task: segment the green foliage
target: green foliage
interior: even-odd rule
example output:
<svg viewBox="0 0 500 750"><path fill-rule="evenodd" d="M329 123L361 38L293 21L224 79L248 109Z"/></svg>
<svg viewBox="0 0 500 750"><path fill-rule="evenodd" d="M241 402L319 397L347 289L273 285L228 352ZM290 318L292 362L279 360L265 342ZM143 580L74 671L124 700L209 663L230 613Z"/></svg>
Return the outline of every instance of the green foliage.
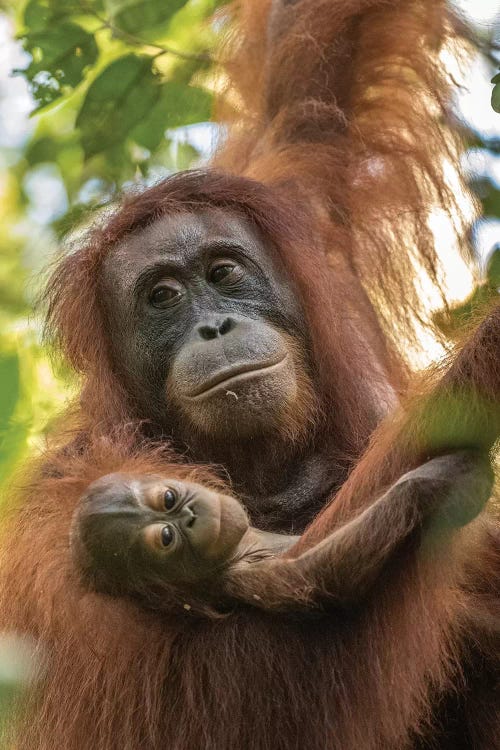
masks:
<svg viewBox="0 0 500 750"><path fill-rule="evenodd" d="M95 12L102 10L102 3L94 0L88 3L81 3L80 0L69 0L65 1L55 0L28 0L22 12L22 21L27 30L34 31L41 31L52 27L66 20L72 16L77 16L82 13L84 6Z"/></svg>
<svg viewBox="0 0 500 750"><path fill-rule="evenodd" d="M494 185L491 181L487 181L487 189L482 196L482 207L484 216L490 218L495 218L500 216L500 189Z"/></svg>
<svg viewBox="0 0 500 750"><path fill-rule="evenodd" d="M171 20L172 16L185 5L185 0L169 0L169 2L150 2L150 0L143 0L139 2L135 0L108 0L105 7L110 10L113 23L119 28L127 32L134 33L141 32L149 29L153 29L157 30Z"/></svg>
<svg viewBox="0 0 500 750"><path fill-rule="evenodd" d="M0 351L0 382L2 385L0 392L0 475L2 475L2 467L7 470L9 462L12 457L12 451L15 446L15 441L12 440L14 431L9 430L19 397L20 393L20 367L17 352L7 351ZM7 441L7 435L9 435L9 440Z"/></svg>
<svg viewBox="0 0 500 750"><path fill-rule="evenodd" d="M0 392L0 451L4 441L3 439L16 405L19 396L20 386L19 360L16 352L0 351L0 381L2 385Z"/></svg>
<svg viewBox="0 0 500 750"><path fill-rule="evenodd" d="M492 289L500 290L500 245L497 245L492 252L488 260L486 274L487 281Z"/></svg>
<svg viewBox="0 0 500 750"><path fill-rule="evenodd" d="M64 231L76 213L85 215L85 206L91 208L104 202L126 182L178 167L174 154L190 155L189 165L200 156L194 148L178 148L177 129L210 119L215 78L211 54L220 23L216 27L211 20L214 10L225 3L217 0L47 0L29 0L19 12L19 37L30 59L25 68L15 71L27 80L34 99L33 114L37 114L35 131L17 168L17 176L21 182L34 166L45 163L55 164L63 181L69 204L67 217L57 218L56 231ZM91 197L82 199L81 192L89 180L98 180Z"/></svg>
<svg viewBox="0 0 500 750"><path fill-rule="evenodd" d="M157 76L152 72L150 58L129 54L112 62L92 83L88 89L80 110L76 119L76 126L80 131L85 160L93 156L115 146L117 142L123 142L135 125L142 121L155 106L160 95L160 89Z"/></svg>
<svg viewBox="0 0 500 750"><path fill-rule="evenodd" d="M209 120L211 112L211 95L203 89L193 87L175 81L165 82L157 92L156 101L147 114L131 132L131 136L135 142L154 152L162 142L166 128L174 128ZM197 153L193 150L191 158L196 159Z"/></svg>
<svg viewBox="0 0 500 750"><path fill-rule="evenodd" d="M22 71L29 82L32 94L39 105L35 112L50 104L63 95L68 89L77 86L83 79L86 69L97 61L98 49L94 36L77 24L63 22L48 28L28 33L24 37L24 47L31 55L32 61L28 67Z"/></svg>

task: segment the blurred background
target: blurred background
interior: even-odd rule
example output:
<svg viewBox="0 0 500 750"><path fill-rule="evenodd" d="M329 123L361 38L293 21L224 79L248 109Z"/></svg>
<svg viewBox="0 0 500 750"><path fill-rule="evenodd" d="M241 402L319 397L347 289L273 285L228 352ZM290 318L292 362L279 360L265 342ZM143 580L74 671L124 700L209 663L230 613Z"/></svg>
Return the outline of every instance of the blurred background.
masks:
<svg viewBox="0 0 500 750"><path fill-rule="evenodd" d="M83 225L91 212L108 203L121 188L135 182L150 183L171 172L205 162L221 135L210 121L213 93L220 83L213 66L212 53L218 37L224 30L224 2L211 0L19 0L0 1L0 497L7 498L6 486L16 466L39 448L48 425L77 387L71 376L60 364L54 368L42 343L41 326L32 309L52 255L71 229ZM500 0L456 0L457 7L477 34L482 47L465 70L456 71L456 111L464 126L463 168L482 212L473 225L471 238L481 271L481 280L473 289L466 286L461 268L449 269L467 299L452 305L452 315L437 312L436 321L452 339L471 311L500 288ZM16 642L8 635L0 636L0 719L16 690L28 679L33 665L29 655L29 644ZM436 226L437 242L446 243L446 231Z"/></svg>

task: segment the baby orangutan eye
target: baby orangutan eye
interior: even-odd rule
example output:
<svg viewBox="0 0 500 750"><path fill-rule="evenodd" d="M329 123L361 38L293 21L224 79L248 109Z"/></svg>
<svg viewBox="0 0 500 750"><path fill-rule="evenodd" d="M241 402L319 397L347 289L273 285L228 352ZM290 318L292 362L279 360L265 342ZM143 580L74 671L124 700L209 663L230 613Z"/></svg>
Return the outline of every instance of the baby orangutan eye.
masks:
<svg viewBox="0 0 500 750"><path fill-rule="evenodd" d="M177 500L177 496L173 490L169 488L165 491L164 496L164 505L166 510L168 511L172 510L175 506Z"/></svg>
<svg viewBox="0 0 500 750"><path fill-rule="evenodd" d="M178 546L176 542L176 532L173 524L160 524L156 523L147 526L143 531L145 543L150 550L158 552L164 551L173 552Z"/></svg>
<svg viewBox="0 0 500 750"><path fill-rule="evenodd" d="M170 525L165 525L162 529L160 535L161 543L163 547L169 547L174 540L174 536L172 528Z"/></svg>

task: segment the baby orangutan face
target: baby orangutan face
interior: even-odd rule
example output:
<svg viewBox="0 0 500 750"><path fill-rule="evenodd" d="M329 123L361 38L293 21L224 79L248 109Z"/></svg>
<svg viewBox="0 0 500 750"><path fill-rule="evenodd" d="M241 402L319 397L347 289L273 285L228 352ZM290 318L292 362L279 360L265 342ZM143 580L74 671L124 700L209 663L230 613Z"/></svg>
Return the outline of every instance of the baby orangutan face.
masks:
<svg viewBox="0 0 500 750"><path fill-rule="evenodd" d="M188 584L199 582L222 568L233 559L249 527L246 513L240 504L233 498L193 483L166 479L156 475L110 474L92 483L83 498L73 522L72 543L77 560L84 574L93 580L97 587L110 593L137 593L157 583Z"/></svg>

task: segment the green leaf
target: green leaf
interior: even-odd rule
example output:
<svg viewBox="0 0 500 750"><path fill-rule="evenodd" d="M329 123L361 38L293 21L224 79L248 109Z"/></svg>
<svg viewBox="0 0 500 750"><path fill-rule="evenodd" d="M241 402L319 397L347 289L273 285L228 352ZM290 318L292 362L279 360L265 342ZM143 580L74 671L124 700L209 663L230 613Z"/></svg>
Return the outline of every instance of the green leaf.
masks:
<svg viewBox="0 0 500 750"><path fill-rule="evenodd" d="M115 0L107 3L107 7L111 13L113 22L117 27L125 31L135 34L147 29L157 28L168 23L174 14L178 11L186 4L186 0L143 0L139 2L136 0Z"/></svg>
<svg viewBox="0 0 500 750"><path fill-rule="evenodd" d="M491 79L491 83L495 84L500 83L500 72L499 72Z"/></svg>
<svg viewBox="0 0 500 750"><path fill-rule="evenodd" d="M161 86L159 99L146 118L139 123L131 133L131 137L138 143L152 151L158 148L163 140L166 129L202 122L210 119L212 103L212 95L204 90L173 81L169 81Z"/></svg>
<svg viewBox="0 0 500 750"><path fill-rule="evenodd" d="M53 102L63 94L65 86L74 87L80 83L87 67L96 61L98 54L98 49L93 35L89 33L79 25L71 23L59 23L46 30L31 32L24 36L23 41L24 48L32 55L32 61L26 69L17 72L22 73L28 81L33 95L39 104L39 109Z"/></svg>
<svg viewBox="0 0 500 750"><path fill-rule="evenodd" d="M31 141L27 147L25 154L25 157L31 167L41 163L48 162L55 162L60 148L60 142L56 139L52 137L44 136Z"/></svg>
<svg viewBox="0 0 500 750"><path fill-rule="evenodd" d="M25 26L32 31L40 30L46 28L54 16L54 10L50 5L48 0L31 0L27 4L24 10L23 17L24 26Z"/></svg>
<svg viewBox="0 0 500 750"><path fill-rule="evenodd" d="M167 103L165 124L167 128L173 128L185 125L206 121L210 119L212 106L212 95L208 92L202 89L173 81L169 81L162 86L162 94Z"/></svg>
<svg viewBox="0 0 500 750"><path fill-rule="evenodd" d="M173 163L172 164L174 171L184 170L189 168L194 164L192 163L201 157L199 153L190 143L173 143L170 150Z"/></svg>
<svg viewBox="0 0 500 750"><path fill-rule="evenodd" d="M484 182L486 189L482 195L480 193L484 217L496 217L500 216L500 190L494 187L490 180Z"/></svg>
<svg viewBox="0 0 500 750"><path fill-rule="evenodd" d="M148 116L160 96L160 88L156 77L151 68L152 59L129 54L114 61L96 78L89 88L76 120L76 126L81 130L82 142L86 159L106 150L124 141L130 132L144 117Z"/></svg>
<svg viewBox="0 0 500 750"><path fill-rule="evenodd" d="M135 142L152 152L156 150L163 141L166 129L166 121L171 104L165 97L161 96L146 118L145 118L129 133Z"/></svg>
<svg viewBox="0 0 500 750"><path fill-rule="evenodd" d="M492 107L497 113L500 113L500 83L497 83L494 87L492 93L491 101Z"/></svg>
<svg viewBox="0 0 500 750"><path fill-rule="evenodd" d="M79 0L37 0L29 0L26 5L22 16L23 26L30 31L36 31L47 29L51 23L61 20L70 16L80 16L91 15L102 10L102 3L98 0L85 0L84 3Z"/></svg>

